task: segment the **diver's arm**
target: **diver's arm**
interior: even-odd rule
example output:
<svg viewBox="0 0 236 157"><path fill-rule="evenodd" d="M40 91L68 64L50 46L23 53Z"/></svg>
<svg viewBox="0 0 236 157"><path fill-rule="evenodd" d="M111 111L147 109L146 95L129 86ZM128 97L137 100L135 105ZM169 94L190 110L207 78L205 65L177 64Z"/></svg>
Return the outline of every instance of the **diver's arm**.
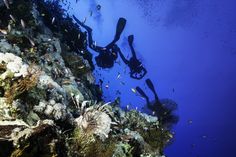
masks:
<svg viewBox="0 0 236 157"><path fill-rule="evenodd" d="M93 40L92 37L92 28L91 28L83 23L84 22L79 21L79 19L78 19L73 15L74 20L88 32L88 37L89 47L95 51L98 52L102 51L104 48L105 47L102 47L95 45Z"/></svg>

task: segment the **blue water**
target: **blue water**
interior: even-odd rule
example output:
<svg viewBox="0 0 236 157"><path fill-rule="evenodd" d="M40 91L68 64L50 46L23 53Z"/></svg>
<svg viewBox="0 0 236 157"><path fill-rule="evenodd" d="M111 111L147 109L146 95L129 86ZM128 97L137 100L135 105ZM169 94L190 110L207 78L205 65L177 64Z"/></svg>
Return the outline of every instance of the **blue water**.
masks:
<svg viewBox="0 0 236 157"><path fill-rule="evenodd" d="M168 146L164 152L169 157L235 157L236 151L236 124L235 120L236 90L236 2L233 0L165 0L79 0L77 4L74 0L68 1L70 15L75 15L78 19L82 20L86 17L86 24L93 28L93 37L97 44L104 46L110 42L114 36L116 24L119 17L125 17L128 21L125 29L118 44L125 56L132 56L127 41L127 36L134 33L134 45L138 58L140 58L147 69L148 73L145 78L139 81L131 79L128 74L129 70L120 59L122 65L116 64L112 69L106 70L101 70L96 67L96 79L104 79L104 86L108 83L109 89L103 88L105 100L110 101L114 100L117 96L117 89L121 92L121 102L123 107L130 106L139 110L145 105L145 101L130 89L139 86L143 89L152 100L154 95L148 89L145 84L145 79L150 78L153 82L160 98L170 98L178 103L178 110L177 112L180 117L180 122L172 129L175 133L175 140L172 145ZM97 4L101 5L101 11L96 10ZM117 79L118 73L121 73L121 78ZM95 57L97 54L91 50ZM94 12L90 17L90 11ZM124 86L121 82L125 82Z"/></svg>

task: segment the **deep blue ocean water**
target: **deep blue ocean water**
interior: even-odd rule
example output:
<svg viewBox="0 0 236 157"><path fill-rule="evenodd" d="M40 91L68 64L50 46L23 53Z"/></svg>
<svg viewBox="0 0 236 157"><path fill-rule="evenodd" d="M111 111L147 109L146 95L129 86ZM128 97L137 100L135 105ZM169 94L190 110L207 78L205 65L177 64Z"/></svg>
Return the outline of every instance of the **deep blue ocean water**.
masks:
<svg viewBox="0 0 236 157"><path fill-rule="evenodd" d="M236 157L236 124L235 120L236 90L236 2L233 0L165 0L77 0L68 0L66 6L70 15L74 15L82 21L86 18L86 24L93 28L93 37L97 44L104 46L110 42L114 37L116 24L119 17L125 17L127 20L127 24L118 44L125 55L131 57L131 52L127 40L128 35L134 34L134 45L138 58L140 58L147 69L148 73L144 79L138 81L130 78L128 73L129 71L119 57L118 62L112 69L106 70L102 70L97 67L94 73L97 80L104 79L104 85L103 90L105 101L113 101L117 96L121 96L121 103L124 108L128 105L132 108L140 110L146 105L144 100L130 89L140 86L151 99L155 98L144 82L146 78L150 78L153 82L160 98L169 98L175 101L178 105L177 113L181 119L174 127L175 139L171 145L166 148L165 152L168 157ZM97 5L101 5L101 9L97 11ZM90 51L96 56L96 52ZM105 89L105 85L110 86ZM120 72L120 78L117 77Z"/></svg>

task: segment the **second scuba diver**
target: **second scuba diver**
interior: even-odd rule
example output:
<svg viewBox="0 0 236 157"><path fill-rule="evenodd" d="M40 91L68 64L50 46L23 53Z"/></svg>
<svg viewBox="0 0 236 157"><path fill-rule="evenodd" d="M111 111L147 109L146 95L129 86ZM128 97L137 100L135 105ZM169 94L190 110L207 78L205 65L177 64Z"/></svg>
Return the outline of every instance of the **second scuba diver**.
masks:
<svg viewBox="0 0 236 157"><path fill-rule="evenodd" d="M137 59L135 51L133 47L133 43L134 37L133 35L129 35L128 38L129 45L132 53L132 57L128 60L126 59L119 48L120 47L116 47L119 54L124 63L129 66L130 70L130 76L131 78L140 80L141 79L146 75L147 71L144 67L140 61L140 60Z"/></svg>
<svg viewBox="0 0 236 157"><path fill-rule="evenodd" d="M113 40L106 46L105 47L97 46L95 42L93 41L92 36L92 29L88 26L84 24L84 23L80 21L73 15L74 20L88 32L88 37L89 47L95 51L99 53L99 55L95 57L95 60L98 66L102 68L112 68L116 59L117 59L118 55L116 42L120 39L120 36L123 31L126 24L126 19L124 18L119 18L118 22L117 23L115 36Z"/></svg>

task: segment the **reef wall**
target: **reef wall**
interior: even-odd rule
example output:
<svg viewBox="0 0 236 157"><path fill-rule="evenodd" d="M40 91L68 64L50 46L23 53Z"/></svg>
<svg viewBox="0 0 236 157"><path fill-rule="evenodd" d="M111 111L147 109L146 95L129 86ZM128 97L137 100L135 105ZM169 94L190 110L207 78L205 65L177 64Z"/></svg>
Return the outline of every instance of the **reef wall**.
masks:
<svg viewBox="0 0 236 157"><path fill-rule="evenodd" d="M120 109L118 101L107 103L102 100L102 93L99 86L95 84L93 73L94 66L92 62L92 56L87 47L86 33L82 32L80 29L65 12L60 6L59 1L46 2L39 0L35 1L31 0L4 0L0 2L0 157L25 157L40 156L44 157L48 156L59 157L112 157L151 156L156 157L163 156L163 150L173 137L169 130L164 129L159 125L158 118L136 111L124 111Z"/></svg>

